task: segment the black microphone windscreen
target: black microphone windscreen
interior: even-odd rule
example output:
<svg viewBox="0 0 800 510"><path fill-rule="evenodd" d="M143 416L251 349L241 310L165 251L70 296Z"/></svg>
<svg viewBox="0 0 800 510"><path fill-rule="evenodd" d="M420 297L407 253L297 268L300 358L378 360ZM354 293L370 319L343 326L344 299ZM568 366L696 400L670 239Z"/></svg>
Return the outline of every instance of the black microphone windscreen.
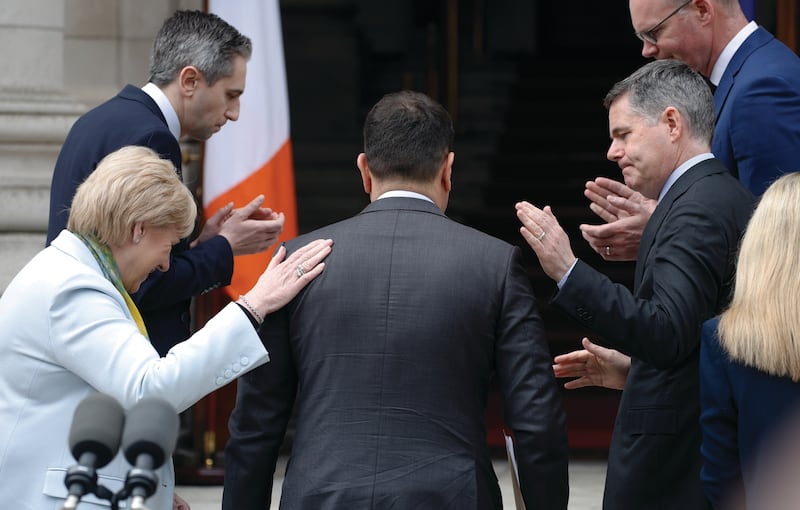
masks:
<svg viewBox="0 0 800 510"><path fill-rule="evenodd" d="M151 468L156 469L162 465L168 456L172 455L176 445L179 428L179 417L174 408L165 400L157 398L146 398L139 401L128 413L122 439L122 445L125 456L130 464L135 465L138 457L143 454L150 455L154 464Z"/></svg>
<svg viewBox="0 0 800 510"><path fill-rule="evenodd" d="M124 410L117 400L110 396L100 393L93 393L80 402L75 410L68 438L68 443L73 456L77 461L85 453L92 453L96 455L96 461L95 468L103 467L111 461L119 448L125 417Z"/></svg>

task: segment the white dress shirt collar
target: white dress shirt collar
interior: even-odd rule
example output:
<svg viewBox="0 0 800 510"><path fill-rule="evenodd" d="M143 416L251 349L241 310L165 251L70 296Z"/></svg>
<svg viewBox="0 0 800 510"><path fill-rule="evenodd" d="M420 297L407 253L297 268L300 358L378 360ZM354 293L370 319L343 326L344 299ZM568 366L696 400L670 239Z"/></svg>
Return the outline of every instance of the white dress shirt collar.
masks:
<svg viewBox="0 0 800 510"><path fill-rule="evenodd" d="M181 130L180 121L174 108L165 94L158 86L152 83L148 83L141 89L154 100L165 118L168 126L168 128L177 141L180 139L180 134Z"/></svg>
<svg viewBox="0 0 800 510"><path fill-rule="evenodd" d="M758 27L755 21L751 21L741 29L725 47L714 65L709 81L714 85L718 86L725 71L736 52L744 42L748 36L755 32Z"/></svg>
<svg viewBox="0 0 800 510"><path fill-rule="evenodd" d="M390 190L380 195L376 200L379 200L385 198L397 197L412 198L424 200L434 203L432 199L422 194L416 192L403 190Z"/></svg>
<svg viewBox="0 0 800 510"><path fill-rule="evenodd" d="M714 157L713 153L707 152L709 153L703 153L693 157L686 161L672 172L666 181L659 194L658 200L659 204L660 202L678 178L691 168L701 162Z"/></svg>

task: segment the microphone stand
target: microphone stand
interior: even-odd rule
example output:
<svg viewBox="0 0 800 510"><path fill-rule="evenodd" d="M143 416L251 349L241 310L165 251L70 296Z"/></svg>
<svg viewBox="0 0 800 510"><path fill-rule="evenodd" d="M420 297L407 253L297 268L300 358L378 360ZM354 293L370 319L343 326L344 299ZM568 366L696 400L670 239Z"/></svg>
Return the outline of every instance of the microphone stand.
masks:
<svg viewBox="0 0 800 510"><path fill-rule="evenodd" d="M111 500L113 497L113 493L105 487L97 484L98 476L95 468L89 466L94 464L95 458L95 454L86 451L81 457L82 462L69 468L65 478L65 485L69 488L69 493L60 510L75 510L81 499L82 495L87 494L93 494L101 499Z"/></svg>
<svg viewBox="0 0 800 510"><path fill-rule="evenodd" d="M112 510L118 510L119 501L131 498L131 503L130 510L149 510L144 501L156 492L158 484L158 478L153 469L153 465L152 458L146 455L142 455L137 460L137 465L130 470L127 475L124 488L115 494L111 502L111 506Z"/></svg>

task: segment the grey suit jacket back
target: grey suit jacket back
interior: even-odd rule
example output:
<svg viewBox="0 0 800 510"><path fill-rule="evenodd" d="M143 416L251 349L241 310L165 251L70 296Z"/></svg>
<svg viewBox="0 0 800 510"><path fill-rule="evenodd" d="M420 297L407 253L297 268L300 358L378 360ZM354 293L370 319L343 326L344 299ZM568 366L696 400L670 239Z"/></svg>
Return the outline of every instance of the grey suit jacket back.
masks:
<svg viewBox="0 0 800 510"><path fill-rule="evenodd" d="M297 426L292 455L282 490L281 508L501 508L501 498L486 443L485 410L490 383L495 373L506 402L506 419L516 436L523 490L531 508L565 508L568 494L565 423L541 322L517 248L449 220L434 204L414 198L387 198L376 201L357 216L286 243L290 251L313 238L332 238L335 243L324 272L277 317L272 317L262 330L274 362L239 386L239 398L232 422L226 470L234 460L236 475L226 476L226 508L247 508L248 497L237 498L231 491L247 491L243 463L249 462L246 422L271 405L257 405L252 385L261 393L287 387L283 402L289 402L295 381L298 387ZM285 342L293 363L277 381L274 377L288 360L274 350Z"/></svg>

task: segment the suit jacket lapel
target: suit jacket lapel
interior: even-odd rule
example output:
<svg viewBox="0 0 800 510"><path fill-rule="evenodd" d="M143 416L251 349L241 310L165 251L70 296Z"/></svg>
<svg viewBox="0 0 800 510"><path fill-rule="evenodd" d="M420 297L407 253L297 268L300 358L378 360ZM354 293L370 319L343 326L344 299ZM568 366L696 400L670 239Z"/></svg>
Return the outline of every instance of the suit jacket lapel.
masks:
<svg viewBox="0 0 800 510"><path fill-rule="evenodd" d="M703 161L690 168L680 177L675 182L657 206L650 219L646 225L642 235L635 269L634 292L638 288L643 276L644 266L649 254L655 243L657 233L671 208L673 203L687 191L697 180L708 175L727 170L714 158Z"/></svg>
<svg viewBox="0 0 800 510"><path fill-rule="evenodd" d="M715 116L718 120L721 111L727 99L729 93L732 87L736 76L752 53L772 40L774 36L759 26L743 43L735 53L724 72L719 84L714 94L715 112Z"/></svg>

